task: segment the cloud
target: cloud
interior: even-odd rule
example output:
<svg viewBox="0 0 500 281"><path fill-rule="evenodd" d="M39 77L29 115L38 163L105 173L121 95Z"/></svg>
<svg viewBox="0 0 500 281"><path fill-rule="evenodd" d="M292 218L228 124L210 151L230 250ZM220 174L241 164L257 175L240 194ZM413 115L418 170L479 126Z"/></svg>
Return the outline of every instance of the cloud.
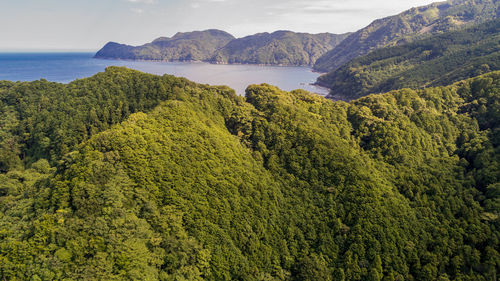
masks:
<svg viewBox="0 0 500 281"><path fill-rule="evenodd" d="M200 8L200 7L208 5L212 3L221 3L230 2L227 0L199 0L195 2L191 2L189 5L191 8L196 9Z"/></svg>
<svg viewBox="0 0 500 281"><path fill-rule="evenodd" d="M374 9L376 10L381 5L374 5L374 3L368 3L363 0L355 0L348 2L340 1L310 0L306 1L302 0L296 0L285 3L283 2L276 2L279 4L274 4L267 7L268 11L268 14L277 15L289 15L322 14L354 15L362 15L367 13L371 13Z"/></svg>
<svg viewBox="0 0 500 281"><path fill-rule="evenodd" d="M303 9L304 14L305 13L314 14L357 14L364 13L370 11L369 9L361 8L358 9L354 8L333 8L325 9L324 7L308 6Z"/></svg>
<svg viewBox="0 0 500 281"><path fill-rule="evenodd" d="M216 3L226 3L230 1L228 0L197 0L196 2L192 2L188 5L192 8L197 9L203 6L205 6Z"/></svg>
<svg viewBox="0 0 500 281"><path fill-rule="evenodd" d="M390 1L384 0L351 0L347 1L341 0L275 0L273 5L269 6L269 8L281 13L290 14L331 14L354 15L363 16L367 14L380 13L389 15L392 13L397 13L415 6L426 5L433 1L425 0Z"/></svg>
<svg viewBox="0 0 500 281"><path fill-rule="evenodd" d="M157 0L126 0L127 2L134 3L150 4L155 4L159 1Z"/></svg>
<svg viewBox="0 0 500 281"><path fill-rule="evenodd" d="M144 10L143 9L135 8L131 8L130 11L137 14L143 14L144 12Z"/></svg>

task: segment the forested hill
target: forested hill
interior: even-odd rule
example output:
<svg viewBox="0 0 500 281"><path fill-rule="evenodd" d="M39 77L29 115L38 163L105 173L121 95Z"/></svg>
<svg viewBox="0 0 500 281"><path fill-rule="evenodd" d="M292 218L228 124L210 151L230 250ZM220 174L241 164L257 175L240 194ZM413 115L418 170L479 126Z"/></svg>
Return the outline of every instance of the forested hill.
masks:
<svg viewBox="0 0 500 281"><path fill-rule="evenodd" d="M383 48L374 51L367 55L355 59L336 70L318 78L317 83L331 89L329 97L333 98L338 97L346 99L354 99L372 93L379 93L402 88L417 88L450 84L457 81L472 77L495 70L500 70L500 20L495 20L463 30L447 32L400 46Z"/></svg>
<svg viewBox="0 0 500 281"><path fill-rule="evenodd" d="M350 103L336 102L302 91L284 92L270 85L252 85L247 90L246 97L239 97L228 87L209 87L166 75L161 77L112 66L103 73L65 85L45 81L27 82L0 82L0 262L0 280L376 280L495 280L500 270L499 240L500 236L500 72L494 72L449 86L416 90L405 89L380 95L371 95Z"/></svg>
<svg viewBox="0 0 500 281"><path fill-rule="evenodd" d="M202 61L210 59L215 51L234 39L232 35L224 31L212 29L213 30L197 31L183 33L179 32L170 38L166 37L160 37L150 43L137 47L110 42L97 52L95 58L114 59L145 60L166 61Z"/></svg>
<svg viewBox="0 0 500 281"><path fill-rule="evenodd" d="M273 33L261 33L237 39L224 31L216 30L209 30L184 33L179 33L171 38L159 38L150 43L136 47L110 42L95 54L95 58L142 60L178 61L202 61L216 63L233 63L279 65L313 65L316 59L340 43L348 34L335 34L325 33L317 34L297 33L289 31L277 31Z"/></svg>
<svg viewBox="0 0 500 281"><path fill-rule="evenodd" d="M499 14L499 2L495 0L449 0L445 2L440 2L418 8L414 8L397 15L377 20L366 27L352 34L343 41L336 47L319 58L314 65L314 69L318 71L327 72L335 70L355 58L366 54L378 48L403 44L427 36L451 30L469 25L473 25L497 18Z"/></svg>
<svg viewBox="0 0 500 281"><path fill-rule="evenodd" d="M339 35L327 33L318 34L298 33L287 31L278 31L271 33L261 33L233 40L215 53L210 62L219 63L229 63L279 65L307 65L312 66L319 57L336 46L349 35L348 33Z"/></svg>

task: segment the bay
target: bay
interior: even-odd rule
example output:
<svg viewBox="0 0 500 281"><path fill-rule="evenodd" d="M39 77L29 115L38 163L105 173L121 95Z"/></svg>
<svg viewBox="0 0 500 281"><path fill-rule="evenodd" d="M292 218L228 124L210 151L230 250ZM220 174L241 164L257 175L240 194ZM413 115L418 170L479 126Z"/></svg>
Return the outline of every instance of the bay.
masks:
<svg viewBox="0 0 500 281"><path fill-rule="evenodd" d="M188 62L155 62L93 59L93 53L60 53L0 53L0 80L21 81L31 81L41 79L63 83L68 83L76 79L88 77L103 71L109 66L124 66L144 72L158 75L169 74L186 78L194 82L213 85L226 85L236 90L238 94L243 95L248 85L266 83L274 85L284 90L304 89L324 96L328 93L327 89L311 85L320 74L312 72L310 68L302 67L263 66L255 65L219 65L206 63Z"/></svg>

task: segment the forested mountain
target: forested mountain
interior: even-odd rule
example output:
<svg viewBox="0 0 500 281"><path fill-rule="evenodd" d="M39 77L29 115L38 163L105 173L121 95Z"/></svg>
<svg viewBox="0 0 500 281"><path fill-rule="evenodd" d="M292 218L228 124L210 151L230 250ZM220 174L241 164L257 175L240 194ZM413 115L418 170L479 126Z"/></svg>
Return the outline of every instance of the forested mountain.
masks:
<svg viewBox="0 0 500 281"><path fill-rule="evenodd" d="M159 38L148 44L136 47L110 42L94 55L98 58L142 60L180 61L203 61L215 63L234 63L280 65L312 65L318 58L341 42L348 34L339 35L327 33L316 34L298 33L287 31L279 31L272 33L262 33L237 39L224 31L216 30L209 30L184 33L179 33L171 38Z"/></svg>
<svg viewBox="0 0 500 281"><path fill-rule="evenodd" d="M327 72L335 70L355 58L366 54L378 48L403 44L431 35L463 27L480 23L497 18L499 14L499 2L496 0L447 0L449 1L436 3L422 7L414 8L397 15L377 20L366 27L352 34L343 41L336 47L319 58L314 65L314 69L318 71Z"/></svg>
<svg viewBox="0 0 500 281"><path fill-rule="evenodd" d="M337 45L350 34L343 34L339 35L327 33L317 34L297 33L289 31L277 31L272 33L261 33L233 40L216 52L211 61L215 63L227 63L231 64L235 63L250 64L283 65L308 65L312 66L319 57Z"/></svg>
<svg viewBox="0 0 500 281"><path fill-rule="evenodd" d="M418 88L432 86L447 85L457 81L472 77L495 70L500 70L500 20L495 20L463 30L447 32L411 43L394 47L388 47L376 50L367 55L355 59L336 70L318 78L318 84L331 89L330 98L354 99L372 93L379 93L402 88Z"/></svg>
<svg viewBox="0 0 500 281"><path fill-rule="evenodd" d="M167 75L161 77L112 66L103 73L65 85L45 81L27 82L0 82L0 280L340 280L496 280L500 267L499 241L500 237L500 72L495 72L445 87L395 91L380 95L371 95L350 103L334 102L301 90L285 92L266 84L249 86L245 97L237 96L230 88L205 86Z"/></svg>
<svg viewBox="0 0 500 281"><path fill-rule="evenodd" d="M150 43L137 47L120 44L114 42L110 42L97 52L95 58L116 59L145 60L176 61L202 61L210 59L215 51L234 39L232 35L224 31L211 29L213 30L197 31L183 33L179 32L171 38L165 37L161 37Z"/></svg>

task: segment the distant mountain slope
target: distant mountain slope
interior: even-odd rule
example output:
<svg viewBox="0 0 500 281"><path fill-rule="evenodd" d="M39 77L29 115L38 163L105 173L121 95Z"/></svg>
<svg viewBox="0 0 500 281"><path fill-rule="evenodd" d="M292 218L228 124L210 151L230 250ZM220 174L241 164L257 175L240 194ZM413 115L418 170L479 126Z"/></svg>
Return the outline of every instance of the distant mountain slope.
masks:
<svg viewBox="0 0 500 281"><path fill-rule="evenodd" d="M317 34L297 33L289 31L279 31L272 33L261 33L237 39L228 33L218 30L208 30L185 33L177 33L173 38L161 37L150 43L137 47L110 42L95 54L95 58L143 60L178 61L207 61L215 63L235 63L281 65L312 65L322 55L340 43L348 34L339 35L327 33Z"/></svg>
<svg viewBox="0 0 500 281"><path fill-rule="evenodd" d="M269 64L270 65L312 65L322 55L333 48L346 38L350 34L343 34L339 35L327 33L317 34L297 33L289 31L278 31L271 33L261 33L233 40L224 47L216 52L211 62L220 63Z"/></svg>
<svg viewBox="0 0 500 281"><path fill-rule="evenodd" d="M462 30L449 32L404 45L379 49L365 56L357 58L338 69L320 77L317 83L331 89L330 98L341 97L352 99L372 93L377 93L404 88L415 88L445 85L490 71L500 69L500 20L495 20Z"/></svg>
<svg viewBox="0 0 500 281"><path fill-rule="evenodd" d="M355 58L361 56L381 47L392 46L410 42L416 39L422 38L428 35L454 29L469 24L475 24L496 18L499 12L498 10L499 2L495 0L450 0L446 2L434 3L424 7L414 8L397 15L377 20L372 23L368 26L352 34L336 47L332 50L328 52L316 61L314 69L318 71L328 72L336 69Z"/></svg>
<svg viewBox="0 0 500 281"><path fill-rule="evenodd" d="M177 33L171 38L165 37L161 37L150 43L137 47L111 42L107 44L95 54L95 58L118 59L145 60L180 61L199 61L206 60L212 57L214 51L224 46L230 41L234 39L232 35L224 31L212 29L213 30L197 31L182 33Z"/></svg>

